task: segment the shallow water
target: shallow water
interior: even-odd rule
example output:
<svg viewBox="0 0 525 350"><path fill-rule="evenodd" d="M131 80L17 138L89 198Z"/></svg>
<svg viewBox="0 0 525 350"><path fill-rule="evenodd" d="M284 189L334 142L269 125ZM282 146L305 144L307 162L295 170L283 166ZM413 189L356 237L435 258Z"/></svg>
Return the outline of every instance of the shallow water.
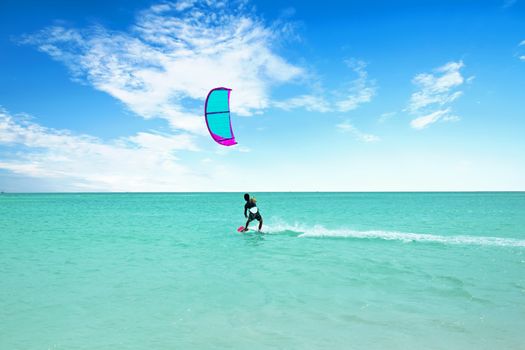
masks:
<svg viewBox="0 0 525 350"><path fill-rule="evenodd" d="M525 193L257 193L258 204L265 221L263 233L238 234L235 229L244 223L242 194L3 194L0 198L0 349L246 349L280 348L285 349L524 349L525 306Z"/></svg>

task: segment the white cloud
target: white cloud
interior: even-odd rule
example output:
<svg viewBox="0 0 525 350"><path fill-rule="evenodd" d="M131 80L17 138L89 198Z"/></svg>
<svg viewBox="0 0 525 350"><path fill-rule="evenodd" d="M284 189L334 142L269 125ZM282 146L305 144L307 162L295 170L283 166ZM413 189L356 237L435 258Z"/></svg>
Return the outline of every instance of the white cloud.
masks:
<svg viewBox="0 0 525 350"><path fill-rule="evenodd" d="M440 120L445 121L452 121L459 120L459 117L451 114L450 104L462 96L463 92L457 89L466 82L460 71L464 66L463 61L458 62L450 62L436 69L434 73L422 73L415 76L412 82L420 89L412 94L406 110L415 117L410 124L414 129L422 129ZM475 78L470 76L467 80L468 84Z"/></svg>
<svg viewBox="0 0 525 350"><path fill-rule="evenodd" d="M422 129L436 122L441 119L445 121L457 121L458 117L450 114L451 110L449 108L442 110L438 110L426 115L413 119L410 124L413 128L418 129Z"/></svg>
<svg viewBox="0 0 525 350"><path fill-rule="evenodd" d="M383 123L390 119L397 114L395 113L397 112L386 112L381 114L378 120L379 123Z"/></svg>
<svg viewBox="0 0 525 350"><path fill-rule="evenodd" d="M214 152L216 155L223 156L229 155L235 153L249 153L253 150L245 146L229 147L225 147L217 145L216 144L215 152Z"/></svg>
<svg viewBox="0 0 525 350"><path fill-rule="evenodd" d="M186 134L175 135L164 135L153 133L140 132L133 136L128 138L128 140L140 147L149 150L161 152L176 150L185 150L198 151L197 145L196 147L191 136Z"/></svg>
<svg viewBox="0 0 525 350"><path fill-rule="evenodd" d="M36 34L24 37L22 42L33 45L68 67L74 79L107 93L124 103L130 110L145 118L165 118L174 129L204 135L208 133L201 115L201 105L209 89L218 86L226 86L233 89L231 104L237 115L249 115L261 113L265 108L272 107L288 110L303 108L309 111L328 112L345 112L355 109L364 103L370 102L375 93L375 82L369 79L365 63L358 60L350 60L346 62L357 77L335 90L328 93L328 98L322 95L308 94L293 97L287 100L271 102L270 90L274 85L289 82L307 74L302 68L289 63L275 52L274 45L292 30L287 27L289 23L280 18L278 23L269 26L245 9L243 1L231 5L225 2L213 2L205 0L184 0L176 2L162 2L142 11L129 31L112 31L101 26L84 29L67 28L60 26L48 27ZM147 136L138 134L130 142L140 143ZM148 141L154 143L169 142L150 135Z"/></svg>
<svg viewBox="0 0 525 350"><path fill-rule="evenodd" d="M178 1L175 5L176 10L181 11L183 11L187 9L192 7L196 1L194 0L180 0L182 1ZM163 6L169 6L164 4ZM169 8L165 9L168 10L169 10Z"/></svg>
<svg viewBox="0 0 525 350"><path fill-rule="evenodd" d="M328 112L332 110L330 106L326 100L320 95L316 96L312 95L301 95L285 100L273 102L273 106L288 111L299 108L303 108L307 110L307 111Z"/></svg>
<svg viewBox="0 0 525 350"><path fill-rule="evenodd" d="M441 75L437 75L426 73L422 73L415 76L412 82L421 89L420 90L412 94L408 110L412 112L416 112L425 107L432 104L438 104L442 105L453 101L463 94L461 91L456 91L451 94L451 90L463 84L464 79L459 70L464 66L462 62L451 62L437 69L438 74L442 73Z"/></svg>
<svg viewBox="0 0 525 350"><path fill-rule="evenodd" d="M279 40L277 29L266 25L260 20L243 9L242 2L235 6L220 2L186 0L175 3L167 2L152 6L138 15L136 23L129 32L117 32L99 26L84 30L70 29L57 26L47 28L35 35L26 36L22 42L34 45L53 58L66 64L75 79L85 82L123 102L130 110L145 118L158 117L168 119L174 128L197 133L207 133L201 118L201 110L195 105L202 103L208 91L216 86L226 86L233 89L232 108L240 115L251 115L269 107L269 91L272 85L291 81L303 73L302 69L289 63L274 51L273 44Z"/></svg>
<svg viewBox="0 0 525 350"><path fill-rule="evenodd" d="M368 79L368 74L366 70L366 62L355 60L351 60L346 62L352 70L359 76L353 81L349 85L346 89L345 96L341 96L341 99L336 104L338 112L346 112L357 108L361 104L370 102L375 93L375 82Z"/></svg>
<svg viewBox="0 0 525 350"><path fill-rule="evenodd" d="M521 47L525 46L525 40L521 41L518 45L518 51L523 51ZM518 59L521 61L525 61L525 55L521 54L523 52L519 52L518 55Z"/></svg>
<svg viewBox="0 0 525 350"><path fill-rule="evenodd" d="M11 151L15 151L14 156L4 158L0 163L0 168L22 175L46 179L60 179L66 188L72 187L78 190L135 191L173 191L192 188L206 181L180 162L174 152L198 150L191 135L165 135L143 132L131 137L120 138L106 142L88 135L76 135L66 130L60 130L44 127L26 118L13 117L4 110L0 110L0 144L10 147ZM23 152L15 152L20 146Z"/></svg>
<svg viewBox="0 0 525 350"><path fill-rule="evenodd" d="M368 134L363 132L358 129L348 121L344 121L344 122L336 125L337 128L342 132L351 134L358 140L364 142L376 142L380 140L381 139L377 136L372 134Z"/></svg>
<svg viewBox="0 0 525 350"><path fill-rule="evenodd" d="M376 89L375 85L375 81L369 79L366 69L366 63L358 60L348 60L346 63L358 77L345 85L324 95L320 94L315 95L311 94L306 94L279 101L274 102L273 106L287 111L299 108L303 108L309 111L315 111L324 113L329 112L346 112L356 109L362 104L370 102L375 94Z"/></svg>

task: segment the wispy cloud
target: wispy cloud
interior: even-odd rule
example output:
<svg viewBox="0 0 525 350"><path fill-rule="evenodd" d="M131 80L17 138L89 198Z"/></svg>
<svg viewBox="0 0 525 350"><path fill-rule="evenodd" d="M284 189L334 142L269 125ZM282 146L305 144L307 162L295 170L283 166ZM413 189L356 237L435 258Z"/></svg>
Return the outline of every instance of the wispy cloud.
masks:
<svg viewBox="0 0 525 350"><path fill-rule="evenodd" d="M411 121L411 126L416 129L423 129L438 121L451 121L460 119L452 113L450 105L464 93L458 88L464 84L465 80L460 71L464 66L463 61L457 62L450 62L434 70L434 73L422 73L415 76L412 81L419 89L419 90L412 94L406 110L411 114L417 117ZM472 81L471 77L467 80Z"/></svg>
<svg viewBox="0 0 525 350"><path fill-rule="evenodd" d="M79 190L130 191L142 191L177 190L186 189L202 183L203 179L179 161L176 153L183 151L197 151L198 148L195 144L192 136L186 134L176 135L166 135L154 133L142 132L130 137L124 137L106 142L88 135L78 135L66 130L61 130L43 127L27 118L12 116L7 111L0 109L0 145L10 147L11 155L0 160L0 169L5 169L18 174L44 179L57 179L63 182L63 187Z"/></svg>
<svg viewBox="0 0 525 350"><path fill-rule="evenodd" d="M344 122L336 125L337 128L340 132L352 134L356 139L360 141L369 143L370 142L376 142L380 140L381 139L377 136L372 134L365 133L361 131L348 121L344 121Z"/></svg>
<svg viewBox="0 0 525 350"><path fill-rule="evenodd" d="M303 108L308 111L327 112L332 111L330 104L320 95L314 95L307 94L303 95L297 96L286 100L279 101L275 101L273 104L274 107L282 109L288 111L299 108Z"/></svg>
<svg viewBox="0 0 525 350"><path fill-rule="evenodd" d="M525 45L525 40L524 40L520 42L518 46L520 48L517 50L521 51L522 54L523 52L522 46L523 48ZM522 61L525 61L525 55L521 54L518 54L518 58Z"/></svg>
<svg viewBox="0 0 525 350"><path fill-rule="evenodd" d="M137 17L136 24L127 32L112 31L101 26L84 29L75 29L56 26L47 28L34 35L25 36L21 42L33 45L68 67L74 78L107 93L121 101L132 111L145 118L166 118L174 128L195 133L207 133L200 116L202 108L197 108L210 89L217 86L226 86L232 88L235 94L231 102L237 114L250 115L261 111L268 107L271 86L293 80L303 74L303 69L288 62L274 51L274 43L279 41L280 30L274 26L267 25L245 8L242 1L235 3L184 0L177 2L164 2L141 12Z"/></svg>
<svg viewBox="0 0 525 350"><path fill-rule="evenodd" d="M329 91L323 94L306 94L279 101L274 102L273 106L286 110L290 110L299 108L303 108L309 111L315 111L324 113L329 112L347 112L356 109L362 104L370 102L375 94L376 90L376 84L374 80L369 79L366 69L366 63L359 60L349 60L345 62L357 77L335 90Z"/></svg>
<svg viewBox="0 0 525 350"><path fill-rule="evenodd" d="M456 116L451 114L451 110L449 107L445 109L441 109L420 117L413 119L410 123L411 126L416 129L421 129L426 127L431 124L436 122L440 119L446 121L455 121L460 119Z"/></svg>
<svg viewBox="0 0 525 350"><path fill-rule="evenodd" d="M503 3L503 7L504 9L512 7L517 1L518 0L504 0Z"/></svg>
<svg viewBox="0 0 525 350"><path fill-rule="evenodd" d="M386 112L381 114L378 120L379 123L383 123L395 116L398 113L394 112Z"/></svg>
<svg viewBox="0 0 525 350"><path fill-rule="evenodd" d="M357 108L361 104L370 102L375 93L375 81L369 80L365 62L357 60L350 60L345 63L357 74L357 78L348 84L345 89L341 90L345 91L343 96L340 96L340 100L336 104L338 112L346 112Z"/></svg>

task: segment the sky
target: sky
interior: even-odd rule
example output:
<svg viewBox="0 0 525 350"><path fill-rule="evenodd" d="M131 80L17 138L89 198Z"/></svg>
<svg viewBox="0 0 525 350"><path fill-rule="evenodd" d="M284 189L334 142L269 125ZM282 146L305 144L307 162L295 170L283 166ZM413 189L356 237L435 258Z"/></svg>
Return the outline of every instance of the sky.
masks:
<svg viewBox="0 0 525 350"><path fill-rule="evenodd" d="M465 1L332 1L314 2L294 0L262 1L182 0L178 1L120 0L61 1L1 0L0 5L0 192L46 192L316 191L525 191L525 0ZM231 123L238 145L223 147L210 138L202 112L208 90L219 86L231 88Z"/></svg>

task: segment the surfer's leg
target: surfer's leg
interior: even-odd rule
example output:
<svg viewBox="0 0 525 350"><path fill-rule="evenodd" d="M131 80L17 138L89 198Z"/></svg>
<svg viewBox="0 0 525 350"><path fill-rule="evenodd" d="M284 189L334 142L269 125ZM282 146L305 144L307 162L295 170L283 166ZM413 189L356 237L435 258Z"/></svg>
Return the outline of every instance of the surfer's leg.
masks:
<svg viewBox="0 0 525 350"><path fill-rule="evenodd" d="M261 216L259 215L258 219L259 223L258 230L261 231L263 224L263 220Z"/></svg>
<svg viewBox="0 0 525 350"><path fill-rule="evenodd" d="M254 214L250 212L248 216L248 218L245 227L245 231L248 231L248 226L250 222L256 219L259 221L260 217L261 218L259 213L255 214Z"/></svg>
<svg viewBox="0 0 525 350"><path fill-rule="evenodd" d="M248 217L247 221L245 225L245 229L243 230L244 232L248 231L248 228L249 224L253 219L251 212L250 215Z"/></svg>

